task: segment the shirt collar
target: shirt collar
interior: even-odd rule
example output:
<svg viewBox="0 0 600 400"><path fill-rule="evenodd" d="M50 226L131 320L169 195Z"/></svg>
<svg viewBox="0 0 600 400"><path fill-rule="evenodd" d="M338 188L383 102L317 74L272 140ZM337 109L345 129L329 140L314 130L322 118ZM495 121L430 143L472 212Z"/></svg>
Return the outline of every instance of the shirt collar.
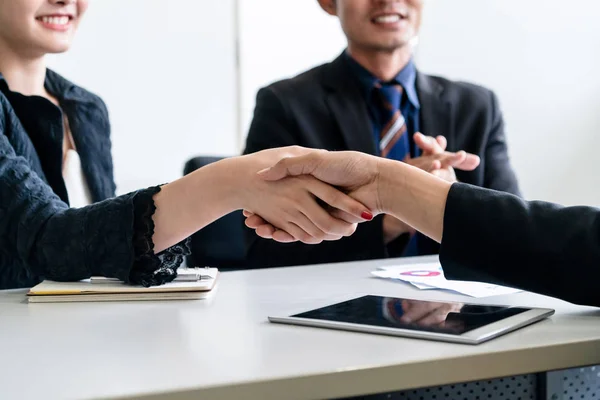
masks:
<svg viewBox="0 0 600 400"><path fill-rule="evenodd" d="M47 68L44 85L47 91L61 101L90 102L90 96L83 90L57 73ZM5 91L9 91L10 89L6 80L0 71L0 90Z"/></svg>
<svg viewBox="0 0 600 400"><path fill-rule="evenodd" d="M395 76L394 80L402 86L406 94L409 101L415 108L420 109L420 104L416 88L416 81L417 71L413 59L411 58L405 67ZM347 50L344 53L346 59L351 69L358 79L361 87L366 98L370 98L372 88L374 87L375 83L379 81L373 74L351 57Z"/></svg>

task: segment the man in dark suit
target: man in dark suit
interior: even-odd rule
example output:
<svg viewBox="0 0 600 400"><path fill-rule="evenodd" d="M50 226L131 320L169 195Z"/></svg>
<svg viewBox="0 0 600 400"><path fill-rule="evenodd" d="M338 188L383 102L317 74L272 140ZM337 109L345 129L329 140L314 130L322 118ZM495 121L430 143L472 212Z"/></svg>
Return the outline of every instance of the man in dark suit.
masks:
<svg viewBox="0 0 600 400"><path fill-rule="evenodd" d="M509 162L502 117L496 97L491 91L478 86L423 74L416 69L412 59L412 44L420 27L422 0L392 1L355 0L351 1L319 0L321 7L330 14L338 16L348 41L348 48L332 62L315 68L294 78L275 83L258 91L254 117L247 139L245 154L268 148L294 145L331 150L354 150L406 162L450 181L458 181L519 195L517 180ZM382 216L369 223L360 225L355 235L337 242L327 242L317 246L308 246L301 243L282 244L257 238L251 231L247 231L248 259L250 264L259 267L307 264L429 254L437 253L440 245L411 230L408 225L391 216ZM481 165L474 169L459 163L442 163L441 157L465 157L461 150L480 157ZM433 145L428 145L412 134L419 132L441 135Z"/></svg>

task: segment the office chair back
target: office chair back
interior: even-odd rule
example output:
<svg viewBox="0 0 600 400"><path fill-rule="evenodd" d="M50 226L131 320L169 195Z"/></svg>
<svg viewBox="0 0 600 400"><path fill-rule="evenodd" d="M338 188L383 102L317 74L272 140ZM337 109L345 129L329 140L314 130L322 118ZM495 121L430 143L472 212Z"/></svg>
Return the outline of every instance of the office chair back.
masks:
<svg viewBox="0 0 600 400"><path fill-rule="evenodd" d="M196 266L207 266L216 267L222 269L237 269L245 267L246 255L243 226L243 216L242 212L238 210L225 216L192 235L191 240L191 254L187 260L187 265L191 267ZM200 156L191 159L184 165L184 176L202 167L222 159L222 157Z"/></svg>

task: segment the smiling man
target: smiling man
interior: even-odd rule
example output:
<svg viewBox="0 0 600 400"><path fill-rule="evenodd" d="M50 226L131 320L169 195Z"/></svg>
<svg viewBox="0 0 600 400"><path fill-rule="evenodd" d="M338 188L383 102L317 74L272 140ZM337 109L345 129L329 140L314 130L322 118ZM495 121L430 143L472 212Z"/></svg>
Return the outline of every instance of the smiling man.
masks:
<svg viewBox="0 0 600 400"><path fill-rule="evenodd" d="M253 121L249 130L245 152L251 153L267 148L294 145L331 150L354 150L409 163L449 181L458 181L519 195L517 180L509 162L502 115L496 97L490 90L471 84L423 74L416 68L413 58L413 50L420 27L423 8L423 0L318 0L322 10L339 19L348 44L347 49L332 62L315 68L296 77L275 83L259 91ZM247 236L249 262L255 266L281 266L431 254L439 252L438 245L424 236L413 233L409 226L389 215L361 225L353 236L337 242L329 242L316 246L308 246L300 243L282 244L258 238L250 229ZM429 140L416 132L439 137Z"/></svg>

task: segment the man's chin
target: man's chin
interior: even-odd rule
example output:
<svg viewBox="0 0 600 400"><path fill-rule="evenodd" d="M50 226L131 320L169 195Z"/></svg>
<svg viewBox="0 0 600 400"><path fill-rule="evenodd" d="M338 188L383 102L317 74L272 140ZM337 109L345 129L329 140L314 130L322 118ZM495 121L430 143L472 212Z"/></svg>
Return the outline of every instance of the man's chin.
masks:
<svg viewBox="0 0 600 400"><path fill-rule="evenodd" d="M389 53L395 52L399 50L409 49L411 48L409 40L397 40L397 41L373 44L371 47L373 51Z"/></svg>
<svg viewBox="0 0 600 400"><path fill-rule="evenodd" d="M380 37L374 40L372 44L373 48L379 51L392 52L401 49L408 48L412 48L415 41L415 36L413 33L412 29L407 31L402 34L396 34L392 37Z"/></svg>

